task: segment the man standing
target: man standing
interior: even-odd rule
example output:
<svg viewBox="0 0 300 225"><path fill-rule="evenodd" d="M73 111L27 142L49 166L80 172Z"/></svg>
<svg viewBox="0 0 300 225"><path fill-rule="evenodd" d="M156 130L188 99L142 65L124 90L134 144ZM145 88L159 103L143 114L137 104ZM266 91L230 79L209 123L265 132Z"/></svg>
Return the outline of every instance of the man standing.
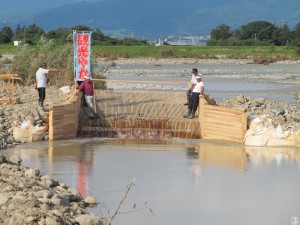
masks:
<svg viewBox="0 0 300 225"><path fill-rule="evenodd" d="M197 110L199 103L199 96L204 93L204 85L202 81L202 76L198 75L195 77L197 83L194 88L192 92L188 108L188 111L186 115L183 116L186 118L192 119L195 118L195 114Z"/></svg>
<svg viewBox="0 0 300 225"><path fill-rule="evenodd" d="M94 84L91 80L90 76L85 76L84 78L84 82L80 83L82 84L80 85L77 93L83 92L86 102L92 113L88 116L93 117L94 113Z"/></svg>
<svg viewBox="0 0 300 225"><path fill-rule="evenodd" d="M202 74L199 73L197 68L193 68L192 71L192 75L191 80L189 84L189 88L186 92L187 98L187 102L183 104L185 105L189 105L190 100L193 88L194 88L197 83L196 79L194 78L198 75L202 77Z"/></svg>
<svg viewBox="0 0 300 225"><path fill-rule="evenodd" d="M44 105L43 105L46 95L46 88L48 76L49 71L50 72L56 72L59 70L55 69L46 69L47 65L46 63L41 63L39 68L36 73L36 82L35 87L38 91L39 97L39 101L38 103L40 107L44 107Z"/></svg>

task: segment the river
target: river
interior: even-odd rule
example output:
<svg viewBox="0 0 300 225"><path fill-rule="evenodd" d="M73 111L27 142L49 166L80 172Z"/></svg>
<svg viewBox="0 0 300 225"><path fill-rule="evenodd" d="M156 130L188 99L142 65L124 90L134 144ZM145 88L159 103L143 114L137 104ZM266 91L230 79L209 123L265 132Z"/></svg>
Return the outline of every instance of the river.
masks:
<svg viewBox="0 0 300 225"><path fill-rule="evenodd" d="M294 103L298 103L294 95L296 91L299 91L300 79L300 63L276 63L267 65L255 64L241 64L219 63L203 63L171 65L158 63L158 65L137 64L121 65L113 67L109 67L109 71L104 74L108 80L130 80L148 82L154 81L171 82L184 82L183 84L171 85L178 91L182 91L186 89L186 84L190 79L191 73L191 69L195 67L204 75L203 80L205 88L205 93L209 94L219 102L226 98L230 98L242 95L258 98L267 98L279 101ZM104 65L99 65L99 69L105 67ZM124 90L124 85L120 87ZM138 90L137 85L134 90ZM164 90L163 85L160 89ZM114 88L118 86L115 84Z"/></svg>
<svg viewBox="0 0 300 225"><path fill-rule="evenodd" d="M59 180L75 187L85 196L91 194L99 201L103 212L107 215L108 209L112 213L117 206L128 184L135 178L135 184L128 195L121 210L124 214L119 214L113 222L113 225L200 225L279 225L290 224L293 217L300 217L300 197L299 193L300 185L300 150L296 148L274 148L252 147L229 143L174 139L166 140L135 140L88 138L63 141L27 143L1 152L9 155L16 154L22 157L24 165L40 169L43 174L47 174ZM146 81L188 81L190 77L190 71L192 67L198 67L200 71L204 71L205 91L218 100L225 98L234 97L241 94L254 97L264 97L292 103L297 103L293 93L299 89L300 64L282 65L275 64L269 65L226 65L196 64L194 65L165 65L155 66L147 65L121 66L110 68L108 79L130 79ZM135 75L140 74L140 70L153 71L149 74ZM97 207L89 210L99 215ZM138 211L129 213L135 204ZM165 74L160 77L159 73Z"/></svg>
<svg viewBox="0 0 300 225"><path fill-rule="evenodd" d="M176 139L170 140L134 141L130 140L93 138L51 142L38 142L18 146L14 149L4 151L7 155L16 154L22 157L24 165L40 169L43 174L47 174L80 190L83 196L91 194L99 201L103 212L113 211L117 206L127 186L132 180L137 179L126 200L121 212L129 212L135 204L140 211L118 215L113 222L114 225L134 224L143 225L179 225L183 224L196 225L202 224L209 225L254 225L277 225L290 224L291 217L296 216L300 217L300 197L299 193L300 183L300 150L295 148L260 148L220 142L208 142L196 140L184 140ZM95 207L91 212L99 214L99 210ZM147 208L141 209L147 201ZM150 214L150 207L154 214Z"/></svg>

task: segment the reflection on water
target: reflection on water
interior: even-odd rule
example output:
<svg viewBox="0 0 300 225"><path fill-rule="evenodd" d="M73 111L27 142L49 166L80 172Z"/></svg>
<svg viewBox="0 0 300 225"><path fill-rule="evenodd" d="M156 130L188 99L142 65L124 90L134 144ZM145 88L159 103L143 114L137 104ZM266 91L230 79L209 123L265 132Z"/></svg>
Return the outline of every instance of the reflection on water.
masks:
<svg viewBox="0 0 300 225"><path fill-rule="evenodd" d="M300 217L300 198L298 191L300 187L299 170L300 154L299 149L291 148L269 148L247 147L241 145L217 142L200 142L193 140L141 140L137 142L133 140L123 140L99 139L95 138L44 143L35 143L19 146L13 150L5 151L5 154L17 154L21 156L25 165L32 167L40 168L42 172L76 187L84 196L91 193L99 200L104 209L114 209L119 202L126 185L130 182L133 177L137 179L137 183L126 200L124 211L128 211L135 202L139 206L143 205L146 200L155 213L153 217L147 210L129 214L120 215L114 223L115 225L128 224L140 224L144 225L157 224L167 225L186 224L193 225L204 224L208 225L239 224L270 224L274 225L290 224L290 217L295 216ZM91 212L98 213L97 209L91 209Z"/></svg>

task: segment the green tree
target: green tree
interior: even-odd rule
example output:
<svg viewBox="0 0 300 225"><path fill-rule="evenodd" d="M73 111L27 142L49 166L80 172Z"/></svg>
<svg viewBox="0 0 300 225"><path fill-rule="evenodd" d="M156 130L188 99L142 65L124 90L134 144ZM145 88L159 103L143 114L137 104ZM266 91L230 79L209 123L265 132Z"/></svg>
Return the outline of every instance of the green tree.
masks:
<svg viewBox="0 0 300 225"><path fill-rule="evenodd" d="M254 22L251 22L247 24L240 27L236 33L238 35L237 37L241 40L253 39L260 40L272 40L272 37L273 33L276 29L275 25L271 24L270 22L264 21L258 21Z"/></svg>
<svg viewBox="0 0 300 225"><path fill-rule="evenodd" d="M285 24L282 26L277 27L273 35L273 43L276 45L281 46L288 45L288 44L292 37L292 33L287 24Z"/></svg>
<svg viewBox="0 0 300 225"><path fill-rule="evenodd" d="M211 39L220 40L225 40L231 37L232 35L231 30L230 32L230 28L229 26L225 24L222 24L220 25L211 31L210 35L211 37Z"/></svg>
<svg viewBox="0 0 300 225"><path fill-rule="evenodd" d="M21 34L22 30L21 26L19 25L21 24L17 24L17 26L15 30L15 35L17 36Z"/></svg>
<svg viewBox="0 0 300 225"><path fill-rule="evenodd" d="M5 26L7 27L3 27L1 30L0 35L0 43L11 43L14 35L13 30L9 27Z"/></svg>
<svg viewBox="0 0 300 225"><path fill-rule="evenodd" d="M44 31L42 28L38 27L34 24L33 25L29 25L28 27L23 26L25 27L21 28L20 26L17 26L16 34L15 38L18 38L24 40L26 43L31 44L36 44L40 38L42 36L46 33Z"/></svg>
<svg viewBox="0 0 300 225"><path fill-rule="evenodd" d="M55 30L51 30L46 33L45 37L49 39L53 39L58 43L63 44L72 42L72 31L70 29L66 28L59 28Z"/></svg>
<svg viewBox="0 0 300 225"><path fill-rule="evenodd" d="M82 25L78 25L71 27L70 30L83 31L92 31L92 29L86 26Z"/></svg>
<svg viewBox="0 0 300 225"><path fill-rule="evenodd" d="M92 34L92 43L95 44L99 44L99 43L104 41L105 40L105 36L101 30L99 29L97 29L93 31Z"/></svg>

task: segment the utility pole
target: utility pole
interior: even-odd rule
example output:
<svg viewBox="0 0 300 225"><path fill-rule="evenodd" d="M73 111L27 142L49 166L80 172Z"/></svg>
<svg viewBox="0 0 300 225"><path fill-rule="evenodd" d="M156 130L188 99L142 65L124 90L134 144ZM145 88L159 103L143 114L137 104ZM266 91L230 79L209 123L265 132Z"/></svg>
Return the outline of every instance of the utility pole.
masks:
<svg viewBox="0 0 300 225"><path fill-rule="evenodd" d="M22 44L25 44L26 38L26 29L24 25L24 43Z"/></svg>

